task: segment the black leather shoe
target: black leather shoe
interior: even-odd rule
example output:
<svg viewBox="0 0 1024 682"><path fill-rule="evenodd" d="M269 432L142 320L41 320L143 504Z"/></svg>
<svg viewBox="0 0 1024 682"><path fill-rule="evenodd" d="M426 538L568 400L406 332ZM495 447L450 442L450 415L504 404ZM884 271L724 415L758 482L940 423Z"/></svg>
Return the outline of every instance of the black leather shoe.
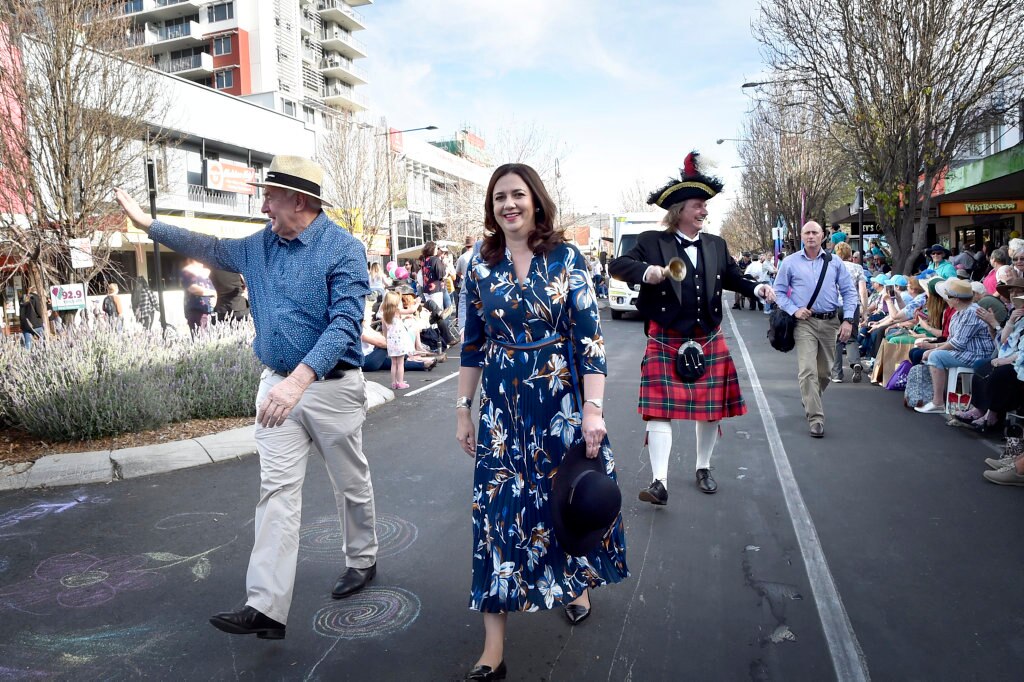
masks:
<svg viewBox="0 0 1024 682"><path fill-rule="evenodd" d="M661 481L655 479L648 488L641 491L638 496L639 500L662 506L666 505L668 497L667 491Z"/></svg>
<svg viewBox="0 0 1024 682"><path fill-rule="evenodd" d="M476 666L465 676L465 680L483 681L502 680L506 679L507 669L503 660L497 667L493 669L489 666L481 665Z"/></svg>
<svg viewBox="0 0 1024 682"><path fill-rule="evenodd" d="M237 612L225 612L216 614L209 619L211 624L218 629L231 634L256 634L259 639L285 639L286 626L270 618L252 607L247 605Z"/></svg>
<svg viewBox="0 0 1024 682"><path fill-rule="evenodd" d="M363 569L350 567L340 576L332 592L332 598L339 599L347 597L363 589L373 578L376 572L376 566L375 564L367 568Z"/></svg>
<svg viewBox="0 0 1024 682"><path fill-rule="evenodd" d="M696 469L696 483L698 488L703 492L709 494L714 494L717 490L717 485L710 473L709 469Z"/></svg>
<svg viewBox="0 0 1024 682"><path fill-rule="evenodd" d="M581 623L591 615L591 607L574 604L567 604L564 608L565 614L571 624L575 625Z"/></svg>

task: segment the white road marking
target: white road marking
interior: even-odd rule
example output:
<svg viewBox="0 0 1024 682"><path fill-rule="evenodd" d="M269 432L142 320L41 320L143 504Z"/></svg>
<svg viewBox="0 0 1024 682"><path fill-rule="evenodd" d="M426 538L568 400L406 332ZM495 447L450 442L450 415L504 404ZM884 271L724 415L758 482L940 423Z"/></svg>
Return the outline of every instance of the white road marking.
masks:
<svg viewBox="0 0 1024 682"><path fill-rule="evenodd" d="M837 678L841 682L866 682L870 677L866 661L840 596L823 552L818 535L795 478L775 420L751 358L730 310L725 308L736 343L742 355L766 432L771 453L804 563Z"/></svg>
<svg viewBox="0 0 1024 682"><path fill-rule="evenodd" d="M411 397L437 386L453 378L458 376L458 371L420 388L404 394L405 397Z"/></svg>

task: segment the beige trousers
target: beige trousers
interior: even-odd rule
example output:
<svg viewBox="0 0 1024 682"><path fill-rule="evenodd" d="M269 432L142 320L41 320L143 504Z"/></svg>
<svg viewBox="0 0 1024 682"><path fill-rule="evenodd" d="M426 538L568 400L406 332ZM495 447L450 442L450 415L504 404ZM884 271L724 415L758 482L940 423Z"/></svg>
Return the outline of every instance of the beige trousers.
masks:
<svg viewBox="0 0 1024 682"><path fill-rule="evenodd" d="M822 403L822 394L830 383L830 372L834 359L836 343L841 320L837 317L827 320L812 318L797 321L794 336L798 362L798 378L801 397L808 423L813 424L818 423L823 424L825 420Z"/></svg>
<svg viewBox="0 0 1024 682"><path fill-rule="evenodd" d="M315 382L309 386L283 425L267 429L257 424L255 434L261 469L261 492L255 515L255 540L246 577L247 604L275 620L286 624L292 597L297 563L303 482L311 445L322 455L333 487L343 535L346 566L365 569L375 563L378 545L375 530L374 498L368 463L362 451L361 429L367 412L365 383L361 370L349 370L342 379ZM258 406L270 390L284 378L267 369L262 375L256 401Z"/></svg>

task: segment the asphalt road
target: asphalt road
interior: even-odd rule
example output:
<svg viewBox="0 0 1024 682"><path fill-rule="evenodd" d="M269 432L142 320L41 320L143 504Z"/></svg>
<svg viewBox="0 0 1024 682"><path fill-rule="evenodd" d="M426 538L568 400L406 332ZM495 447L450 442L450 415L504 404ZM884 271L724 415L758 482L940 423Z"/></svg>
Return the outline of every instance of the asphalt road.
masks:
<svg viewBox="0 0 1024 682"><path fill-rule="evenodd" d="M726 422L713 462L720 493L704 496L693 486L693 428L677 424L667 508L639 503L635 493L651 481L642 422L635 410L643 327L639 320L604 321L610 371L605 410L624 497L630 580L595 592L593 617L572 629L559 611L510 616L506 654L511 680L816 680L870 678L877 680L1018 680L1024 659L1024 621L1019 577L1024 555L1017 524L1024 491L985 484L980 475L991 448L972 435L943 426L941 418L906 411L897 395L866 384L833 385L826 393L826 439L808 437L795 381L795 355L775 353L764 340L766 316L750 311L732 311L756 374L745 361L730 323L725 324L750 411ZM273 642L223 634L207 624L209 614L242 606L259 474L256 458L106 485L0 493L0 679L238 679L459 680L480 652L481 616L469 610L471 461L454 444L455 380L438 381L458 369L454 358L430 374L410 374L414 387L439 384L374 411L364 428L365 448L372 465L382 547L373 586L354 598L334 602L328 594L341 568L340 538L329 484L317 457L310 462L305 490L300 562L287 639Z"/></svg>

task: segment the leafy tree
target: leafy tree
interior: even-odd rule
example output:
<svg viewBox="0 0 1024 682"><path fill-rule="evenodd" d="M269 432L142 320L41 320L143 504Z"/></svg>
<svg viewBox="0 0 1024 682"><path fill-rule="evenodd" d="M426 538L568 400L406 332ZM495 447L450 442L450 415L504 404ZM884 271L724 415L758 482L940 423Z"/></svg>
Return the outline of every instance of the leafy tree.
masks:
<svg viewBox="0 0 1024 682"><path fill-rule="evenodd" d="M906 272L927 241L927 219L936 182L975 134L1019 108L1024 68L1024 4L1019 0L932 0L926 3L892 0L763 0L755 34L762 44L774 80L794 85L826 120L825 130L851 163L868 196L873 198L879 225L891 246L896 267Z"/></svg>

